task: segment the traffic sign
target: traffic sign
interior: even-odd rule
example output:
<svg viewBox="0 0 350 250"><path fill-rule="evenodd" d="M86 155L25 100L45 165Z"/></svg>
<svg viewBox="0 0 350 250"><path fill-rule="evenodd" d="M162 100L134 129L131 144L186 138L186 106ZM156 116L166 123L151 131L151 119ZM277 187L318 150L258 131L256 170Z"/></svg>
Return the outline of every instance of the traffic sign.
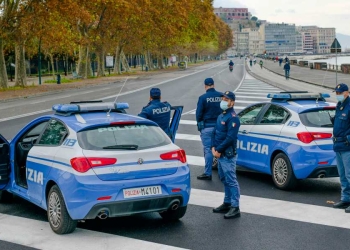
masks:
<svg viewBox="0 0 350 250"><path fill-rule="evenodd" d="M337 39L338 38L335 38L331 46L331 53L341 53L341 46Z"/></svg>

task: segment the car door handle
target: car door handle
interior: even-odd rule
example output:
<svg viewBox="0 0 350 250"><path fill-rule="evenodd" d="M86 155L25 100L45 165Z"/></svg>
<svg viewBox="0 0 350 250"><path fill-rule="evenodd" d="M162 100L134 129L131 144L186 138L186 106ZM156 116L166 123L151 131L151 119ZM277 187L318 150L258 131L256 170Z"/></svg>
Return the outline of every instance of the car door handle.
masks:
<svg viewBox="0 0 350 250"><path fill-rule="evenodd" d="M244 134L248 134L248 131L247 130L243 130L242 133Z"/></svg>

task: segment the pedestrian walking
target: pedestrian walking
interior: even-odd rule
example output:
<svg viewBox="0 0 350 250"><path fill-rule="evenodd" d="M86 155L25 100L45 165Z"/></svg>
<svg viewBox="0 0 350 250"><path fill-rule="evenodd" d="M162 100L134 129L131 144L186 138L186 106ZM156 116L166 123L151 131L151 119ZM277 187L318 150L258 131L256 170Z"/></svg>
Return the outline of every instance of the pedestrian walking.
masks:
<svg viewBox="0 0 350 250"><path fill-rule="evenodd" d="M259 63L262 70L263 67L263 61L261 59Z"/></svg>
<svg viewBox="0 0 350 250"><path fill-rule="evenodd" d="M198 131L200 131L200 137L202 142L204 154L205 161L205 165L204 174L197 176L197 179L202 180L212 180L212 173L213 155L211 149L211 143L212 135L214 128L216 124L217 118L221 113L220 105L222 93L215 90L214 80L212 78L208 78L204 80L204 85L206 93L200 96L198 100L196 112L196 119L197 123Z"/></svg>
<svg viewBox="0 0 350 250"><path fill-rule="evenodd" d="M170 132L169 127L170 124L171 106L168 102L161 102L161 90L158 88L152 88L150 91L150 97L149 102L147 106L143 107L141 112L138 116L151 120L157 123L162 130L170 136Z"/></svg>
<svg viewBox="0 0 350 250"><path fill-rule="evenodd" d="M340 179L341 187L341 200L333 205L334 208L345 209L345 213L350 213L350 104L349 89L347 85L343 83L337 85L335 89L336 95L338 101L334 118L333 135L333 148L336 154L337 166Z"/></svg>
<svg viewBox="0 0 350 250"><path fill-rule="evenodd" d="M279 66L281 66L283 61L283 58L279 58Z"/></svg>
<svg viewBox="0 0 350 250"><path fill-rule="evenodd" d="M284 66L285 75L286 79L289 79L290 71L290 66L289 62L286 62Z"/></svg>
<svg viewBox="0 0 350 250"><path fill-rule="evenodd" d="M220 179L224 185L225 196L223 204L218 207L213 209L213 213L225 213L224 218L227 219L240 217L239 201L240 199L240 189L236 174L236 165L237 155L236 151L237 145L237 137L240 125L240 121L234 110L235 95L232 91L227 91L222 95L222 99L220 106L223 111L218 117L215 129L212 136L212 151L214 156L218 158L218 171Z"/></svg>

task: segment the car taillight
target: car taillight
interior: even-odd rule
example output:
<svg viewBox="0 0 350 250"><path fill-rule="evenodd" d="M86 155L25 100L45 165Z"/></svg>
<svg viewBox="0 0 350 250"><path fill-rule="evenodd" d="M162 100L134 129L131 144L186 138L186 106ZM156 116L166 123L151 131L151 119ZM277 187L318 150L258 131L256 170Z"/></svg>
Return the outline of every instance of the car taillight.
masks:
<svg viewBox="0 0 350 250"><path fill-rule="evenodd" d="M160 158L164 160L178 160L184 163L187 161L186 156L185 150L181 149L179 150L178 150L166 153L160 155Z"/></svg>
<svg viewBox="0 0 350 250"><path fill-rule="evenodd" d="M332 137L332 133L313 132L312 132L299 132L301 133L297 133L297 136L300 141L306 143L310 143L315 140L326 139L330 138Z"/></svg>
<svg viewBox="0 0 350 250"><path fill-rule="evenodd" d="M121 121L117 122L111 122L110 125L134 125L135 123L135 121Z"/></svg>
<svg viewBox="0 0 350 250"><path fill-rule="evenodd" d="M82 173L86 172L90 169L96 167L110 165L116 164L117 160L116 158L110 158L90 157L75 157L77 158L72 158L70 161L73 168L77 171Z"/></svg>

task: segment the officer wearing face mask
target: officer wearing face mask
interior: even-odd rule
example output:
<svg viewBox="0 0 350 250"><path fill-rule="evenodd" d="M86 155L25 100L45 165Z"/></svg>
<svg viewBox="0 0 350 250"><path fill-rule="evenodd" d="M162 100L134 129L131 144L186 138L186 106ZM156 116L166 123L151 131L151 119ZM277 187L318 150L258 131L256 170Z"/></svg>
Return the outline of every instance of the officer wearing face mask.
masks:
<svg viewBox="0 0 350 250"><path fill-rule="evenodd" d="M349 90L347 85L343 83L336 86L335 90L338 103L336 107L336 112L334 117L333 138L334 143L333 148L336 154L338 172L339 174L341 186L341 200L333 205L334 208L345 209L345 213L350 213L350 105Z"/></svg>
<svg viewBox="0 0 350 250"><path fill-rule="evenodd" d="M196 116L198 131L200 131L200 135L204 151L205 165L205 169L202 175L197 176L197 179L202 180L212 180L212 172L213 156L211 150L211 140L213 131L216 124L217 118L221 113L220 105L222 93L215 90L214 81L211 77L204 80L204 85L206 93L200 96L198 100L196 112Z"/></svg>
<svg viewBox="0 0 350 250"><path fill-rule="evenodd" d="M237 145L237 137L240 125L240 121L234 110L235 96L233 92L227 91L222 95L222 99L220 106L223 111L223 113L219 115L212 137L212 152L214 156L218 158L218 171L220 179L224 185L225 195L223 204L218 207L213 209L213 213L225 213L224 218L228 219L240 217L239 201L240 197L240 190L236 174L236 165L237 155L236 151Z"/></svg>

